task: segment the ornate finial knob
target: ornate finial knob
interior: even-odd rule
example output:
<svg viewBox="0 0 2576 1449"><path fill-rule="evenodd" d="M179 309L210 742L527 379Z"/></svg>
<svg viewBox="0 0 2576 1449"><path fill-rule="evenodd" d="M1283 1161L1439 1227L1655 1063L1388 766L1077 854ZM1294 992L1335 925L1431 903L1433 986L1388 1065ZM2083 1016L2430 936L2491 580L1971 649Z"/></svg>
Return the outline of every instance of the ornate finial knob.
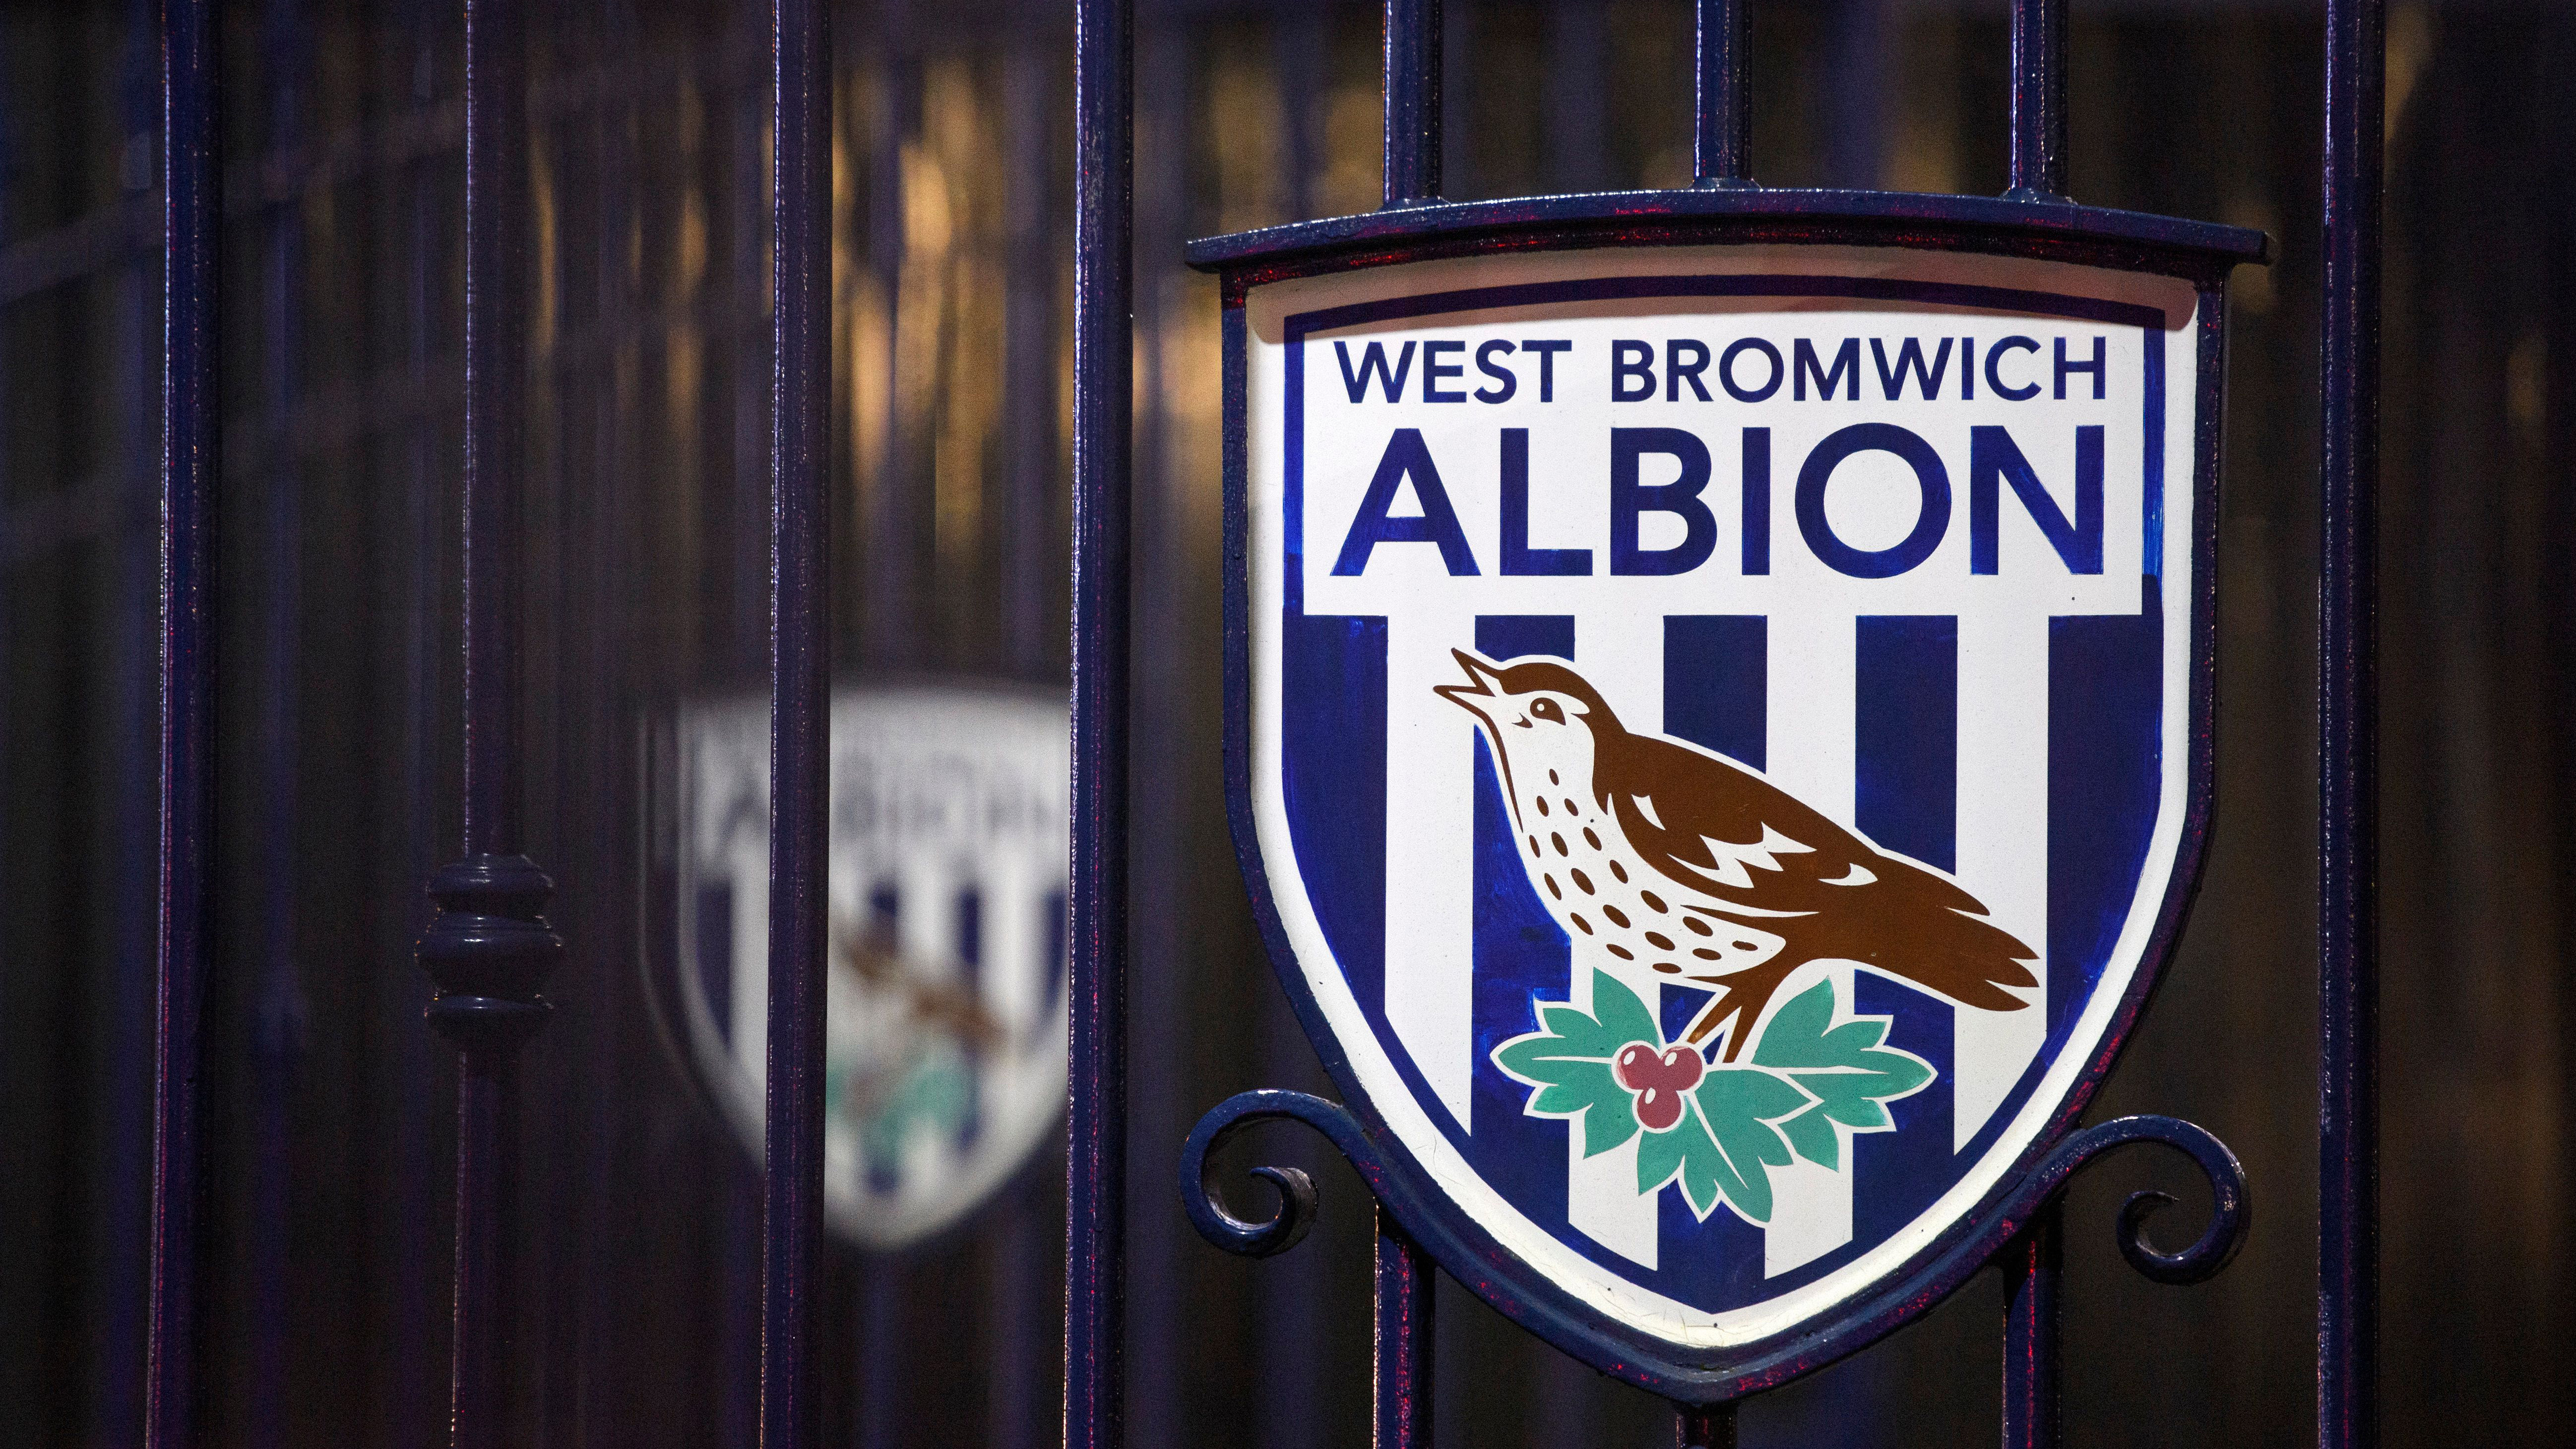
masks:
<svg viewBox="0 0 2576 1449"><path fill-rule="evenodd" d="M433 877L428 888L440 911L419 944L418 957L439 990L426 1015L440 1032L468 1049L514 1048L540 1027L551 1008L538 989L563 956L564 944L541 914L553 891L552 880L524 855L481 855L451 863Z"/></svg>

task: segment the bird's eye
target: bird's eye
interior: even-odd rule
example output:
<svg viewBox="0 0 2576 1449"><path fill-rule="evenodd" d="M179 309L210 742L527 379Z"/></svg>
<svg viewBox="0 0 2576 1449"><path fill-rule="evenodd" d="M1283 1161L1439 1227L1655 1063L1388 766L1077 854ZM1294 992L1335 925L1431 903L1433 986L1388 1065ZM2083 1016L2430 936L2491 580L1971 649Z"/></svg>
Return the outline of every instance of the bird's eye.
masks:
<svg viewBox="0 0 2576 1449"><path fill-rule="evenodd" d="M1564 717L1560 706L1552 699L1542 698L1532 706L1531 713L1536 718L1551 722L1563 722Z"/></svg>

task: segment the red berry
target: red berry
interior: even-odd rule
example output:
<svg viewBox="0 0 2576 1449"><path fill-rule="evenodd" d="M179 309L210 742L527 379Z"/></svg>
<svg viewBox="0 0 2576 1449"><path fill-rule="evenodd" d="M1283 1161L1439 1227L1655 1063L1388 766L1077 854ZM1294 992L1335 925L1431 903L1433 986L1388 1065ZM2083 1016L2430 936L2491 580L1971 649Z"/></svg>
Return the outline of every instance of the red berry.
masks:
<svg viewBox="0 0 2576 1449"><path fill-rule="evenodd" d="M1650 1044L1640 1041L1625 1045L1613 1060L1614 1079L1624 1088L1639 1095L1635 1107L1639 1122L1649 1130L1662 1131L1677 1125L1683 1114L1683 1097L1701 1082L1706 1064L1696 1051L1685 1045L1674 1045L1658 1054Z"/></svg>
<svg viewBox="0 0 2576 1449"><path fill-rule="evenodd" d="M1624 1088L1633 1092L1647 1090L1653 1084L1656 1060L1651 1047L1642 1042L1634 1042L1621 1049L1614 1061L1614 1079Z"/></svg>
<svg viewBox="0 0 2576 1449"><path fill-rule="evenodd" d="M1667 1049L1661 1060L1665 1083L1679 1093L1694 1090L1705 1074L1705 1061L1696 1050L1683 1045L1676 1045Z"/></svg>

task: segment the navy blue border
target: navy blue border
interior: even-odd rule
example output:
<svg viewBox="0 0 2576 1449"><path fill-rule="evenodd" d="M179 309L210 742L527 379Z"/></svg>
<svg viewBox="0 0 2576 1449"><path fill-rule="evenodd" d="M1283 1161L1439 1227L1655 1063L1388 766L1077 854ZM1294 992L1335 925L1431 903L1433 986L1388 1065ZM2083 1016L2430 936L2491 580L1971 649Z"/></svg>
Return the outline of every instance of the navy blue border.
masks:
<svg viewBox="0 0 2576 1449"><path fill-rule="evenodd" d="M2199 373L2193 457L2195 586L2189 601L2185 797L2175 865L2140 965L2073 1088L1988 1195L1911 1258L1817 1322L1726 1348L1685 1348L1594 1312L1501 1245L1422 1172L1363 1091L1306 986L1271 895L1250 808L1248 573L1248 324L1243 304L1250 287L1309 273L1415 261L1466 251L1709 240L1708 236L1566 234L1546 229L1462 247L1440 226L1411 225L1410 240L1364 252L1330 250L1323 242L1368 229L1316 223L1193 246L1192 263L1223 266L1225 758L1228 815L1256 921L1293 1008L1348 1105L1391 1167L1370 1185L1401 1225L1457 1280L1511 1320L1599 1370L1680 1403L1720 1403L1794 1379L1876 1342L1948 1296L2020 1231L2031 1209L2012 1200L2031 1170L2077 1123L2111 1069L2168 965L2200 880L2214 799L2216 550L2224 359L2224 278L2235 261L2262 259L2261 234L2172 222L2202 240L2186 257L2171 248L2144 255L2113 234L2070 249L2036 248L2014 235L1965 236L1913 245L2055 257L2094 267L2186 277L2195 284ZM1768 214L1765 241L1805 244L1906 244L1894 233L1857 234L1842 215L1801 227L1794 218ZM1475 208L1417 208L1397 216L1402 220ZM1617 202L1615 196L1544 200Z"/></svg>

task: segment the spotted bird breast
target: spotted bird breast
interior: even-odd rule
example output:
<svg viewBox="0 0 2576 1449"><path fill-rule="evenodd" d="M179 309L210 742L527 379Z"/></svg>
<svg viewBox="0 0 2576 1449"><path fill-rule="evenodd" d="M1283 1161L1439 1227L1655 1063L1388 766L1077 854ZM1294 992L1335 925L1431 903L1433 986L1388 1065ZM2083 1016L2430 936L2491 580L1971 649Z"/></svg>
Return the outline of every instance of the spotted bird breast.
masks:
<svg viewBox="0 0 2576 1449"><path fill-rule="evenodd" d="M1582 954L1607 953L1614 974L1640 986L1653 977L1716 980L1760 965L1780 953L1784 939L1715 909L1714 898L1680 887L1646 866L1620 829L1615 816L1553 781L1525 793L1516 810L1522 856L1533 889Z"/></svg>

